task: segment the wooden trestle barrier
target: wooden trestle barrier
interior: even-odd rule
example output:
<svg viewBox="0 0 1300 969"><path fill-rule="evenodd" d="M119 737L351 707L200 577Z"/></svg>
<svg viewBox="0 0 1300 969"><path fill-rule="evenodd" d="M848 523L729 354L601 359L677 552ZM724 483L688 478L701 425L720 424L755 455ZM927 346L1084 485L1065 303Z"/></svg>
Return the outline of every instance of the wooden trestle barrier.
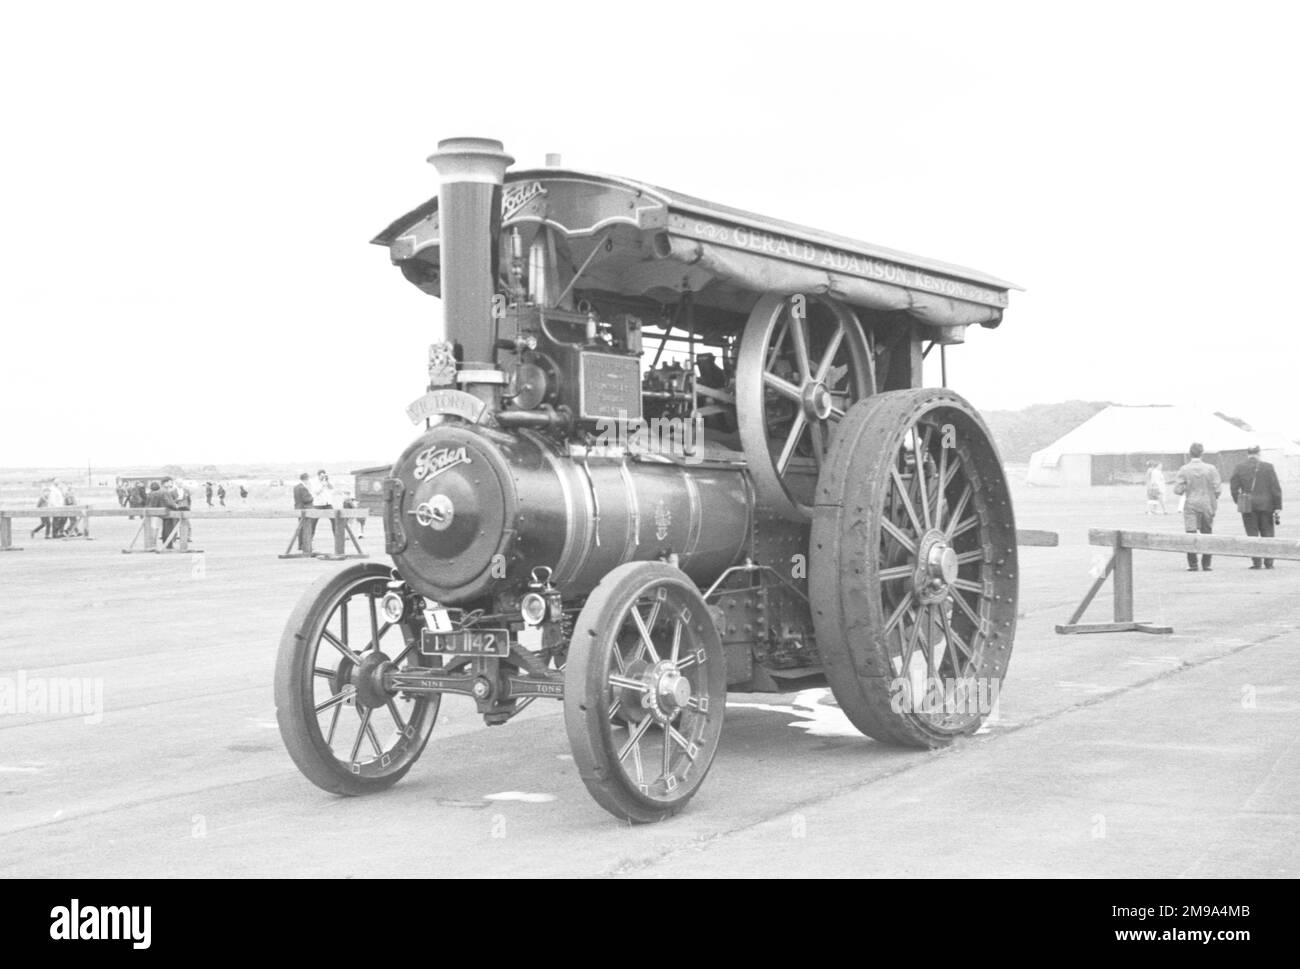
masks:
<svg viewBox="0 0 1300 969"><path fill-rule="evenodd" d="M124 553L194 553L202 551L191 545L191 519L239 519L294 518L297 523L289 549L295 545L308 519L331 519L341 522L335 528L333 550L329 553L312 553L311 534L307 535L307 553L281 554L281 558L317 557L332 560L366 557L351 529L351 521L368 517L366 509L236 510L171 510L163 508L99 508L77 505L54 508L18 507L0 507L0 551L20 551L22 547L13 545L12 520L19 518L81 518L88 538L90 517L128 517L141 519L139 529ZM164 544L161 539L161 530L157 523L159 519L175 520L177 524ZM350 539L356 554L348 553L346 543Z"/></svg>
<svg viewBox="0 0 1300 969"><path fill-rule="evenodd" d="M1264 558L1300 561L1300 542L1282 539L1208 535L1195 533L1146 532L1109 529L1089 529L1089 544L1114 549L1111 557L1067 622L1054 627L1058 634L1092 633L1133 631L1158 634L1172 634L1173 627L1134 619L1133 549L1137 549L1232 557ZM1114 576L1113 622L1080 623L1081 618L1108 578Z"/></svg>
<svg viewBox="0 0 1300 969"><path fill-rule="evenodd" d="M320 558L331 560L369 557L362 550L351 528L351 521L368 517L366 509L300 509L290 513L299 519L285 552L278 557L282 559L307 558ZM322 519L333 520L334 541L332 553L313 553L312 546L315 529L308 527L308 522L314 520L318 523ZM305 536L306 551L294 551L294 546ZM347 552L346 543L349 539L356 551L353 555Z"/></svg>

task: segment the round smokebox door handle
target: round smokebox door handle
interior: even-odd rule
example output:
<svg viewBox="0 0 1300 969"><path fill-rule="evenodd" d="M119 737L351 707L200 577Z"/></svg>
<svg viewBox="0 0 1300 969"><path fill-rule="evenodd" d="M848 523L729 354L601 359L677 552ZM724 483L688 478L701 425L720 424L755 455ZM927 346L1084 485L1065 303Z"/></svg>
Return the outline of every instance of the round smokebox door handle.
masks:
<svg viewBox="0 0 1300 969"><path fill-rule="evenodd" d="M450 526L454 517L454 508L451 501L447 496L439 494L422 503L409 513L415 516L419 525L437 530L443 530Z"/></svg>

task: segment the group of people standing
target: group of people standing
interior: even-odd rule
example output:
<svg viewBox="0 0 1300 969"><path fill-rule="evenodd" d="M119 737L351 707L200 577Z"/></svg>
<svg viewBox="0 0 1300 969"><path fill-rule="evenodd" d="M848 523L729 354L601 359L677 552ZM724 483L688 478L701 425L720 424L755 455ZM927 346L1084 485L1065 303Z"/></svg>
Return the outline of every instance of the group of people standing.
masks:
<svg viewBox="0 0 1300 969"><path fill-rule="evenodd" d="M214 491L221 507L226 507L226 499L228 492L223 482L215 484L210 481L205 483L205 494L206 502L209 507L213 506ZM246 502L249 494L245 485L241 483L237 486L240 499Z"/></svg>
<svg viewBox="0 0 1300 969"><path fill-rule="evenodd" d="M80 537L83 533L80 527L80 516L53 516L41 518L40 522L30 533L33 538L43 530L45 539L58 538ZM70 486L56 479L43 488L37 503L38 508L59 508L77 505L76 498Z"/></svg>
<svg viewBox="0 0 1300 969"><path fill-rule="evenodd" d="M1246 535L1253 537L1273 537L1280 522L1283 493L1273 464L1260 460L1260 447L1254 446L1247 449L1247 458L1235 468L1229 480L1231 498L1242 517ZM1200 443L1193 443L1189 450L1191 460L1177 471L1174 492L1182 496L1185 532L1211 534L1223 482L1217 468L1203 460L1204 448ZM1199 563L1195 553L1187 553L1188 571L1212 571L1212 555L1201 555ZM1252 558L1251 569L1274 569L1274 560L1269 558Z"/></svg>

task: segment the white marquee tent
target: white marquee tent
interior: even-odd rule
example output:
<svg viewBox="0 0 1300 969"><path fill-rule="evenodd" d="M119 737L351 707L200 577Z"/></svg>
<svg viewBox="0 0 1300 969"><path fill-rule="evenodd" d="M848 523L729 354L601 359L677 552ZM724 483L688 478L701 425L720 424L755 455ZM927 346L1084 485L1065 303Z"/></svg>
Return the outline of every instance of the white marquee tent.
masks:
<svg viewBox="0 0 1300 969"><path fill-rule="evenodd" d="M1110 405L1045 448L1031 455L1027 480L1032 485L1061 486L1122 483L1141 480L1148 460L1159 460L1167 479L1187 460L1186 451L1194 440L1204 445L1208 460L1218 464L1225 474L1244 457L1247 448L1258 443L1262 458L1275 464L1281 477L1300 470L1300 446L1280 434L1246 431L1210 412L1169 405L1135 406ZM1288 465L1288 460L1297 463L1294 470Z"/></svg>

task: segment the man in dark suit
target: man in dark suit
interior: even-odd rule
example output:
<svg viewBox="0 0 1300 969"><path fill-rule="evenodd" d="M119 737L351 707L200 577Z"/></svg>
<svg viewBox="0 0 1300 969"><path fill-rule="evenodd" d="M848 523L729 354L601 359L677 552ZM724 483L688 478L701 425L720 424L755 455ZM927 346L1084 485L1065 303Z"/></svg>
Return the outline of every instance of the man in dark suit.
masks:
<svg viewBox="0 0 1300 969"><path fill-rule="evenodd" d="M1230 480L1230 487L1233 500L1238 503L1247 535L1253 537L1274 537L1274 525L1280 524L1280 511L1282 507L1282 496L1280 484L1273 464L1260 460L1260 447L1253 446L1247 449L1248 459L1235 468ZM1274 560L1270 558L1253 558L1251 569L1269 568L1274 568ZM1241 500L1244 496L1251 510L1244 510L1245 504Z"/></svg>
<svg viewBox="0 0 1300 969"><path fill-rule="evenodd" d="M146 508L163 508L176 511L179 507L174 495L171 477L164 477L161 482L155 481L150 483L150 491L146 501ZM178 520L173 518L163 518L161 528L161 547L166 548Z"/></svg>
<svg viewBox="0 0 1300 969"><path fill-rule="evenodd" d="M293 490L294 510L312 509L314 497L308 483L310 479L308 473L302 472ZM308 518L300 521L298 536L299 550L304 554L309 554L317 520L313 518Z"/></svg>

